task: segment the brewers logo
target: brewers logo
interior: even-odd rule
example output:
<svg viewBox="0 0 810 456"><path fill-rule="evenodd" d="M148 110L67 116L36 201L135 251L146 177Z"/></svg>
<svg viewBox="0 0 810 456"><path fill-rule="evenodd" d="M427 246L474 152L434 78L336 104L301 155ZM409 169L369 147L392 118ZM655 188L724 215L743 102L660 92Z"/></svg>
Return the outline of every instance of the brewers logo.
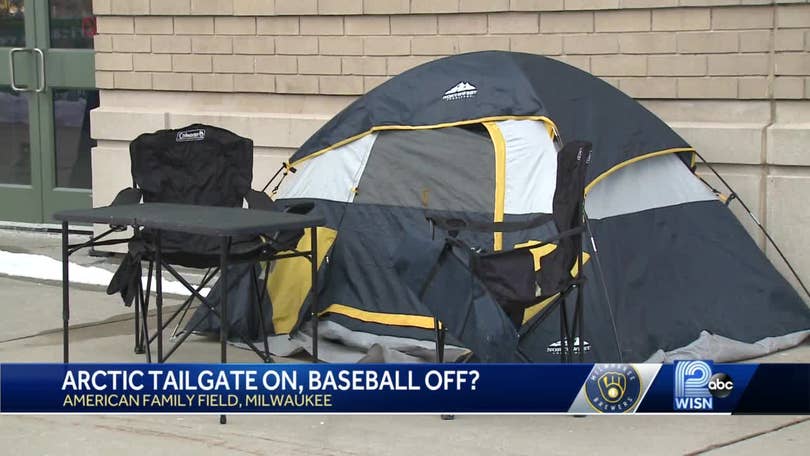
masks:
<svg viewBox="0 0 810 456"><path fill-rule="evenodd" d="M598 412L605 413L624 413L634 408L638 401L641 393L641 382L638 373L633 366L626 364L596 364L592 369L585 384L586 399L591 407Z"/></svg>

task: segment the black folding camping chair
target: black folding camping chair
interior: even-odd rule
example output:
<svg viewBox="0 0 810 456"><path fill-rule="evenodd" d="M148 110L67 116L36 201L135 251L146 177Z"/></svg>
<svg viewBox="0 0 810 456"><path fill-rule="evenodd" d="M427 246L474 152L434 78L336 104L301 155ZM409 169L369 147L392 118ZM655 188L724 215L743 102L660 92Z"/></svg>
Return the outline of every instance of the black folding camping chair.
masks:
<svg viewBox="0 0 810 456"><path fill-rule="evenodd" d="M253 162L253 141L221 128L198 124L175 130L165 130L141 135L129 144L133 186L119 192L111 205L137 204L143 202L173 203L242 208L245 201L249 209L276 211L282 209L265 193L251 189ZM135 301L135 353L146 353L147 361L151 362L151 343L179 316L173 336L196 297L215 318L219 319L218 301L205 298L200 293L219 272L221 240L208 236L168 231L158 233L140 227L128 241L128 250L108 288L108 294L119 292L128 307ZM283 250L293 250L304 231L296 230L256 236L235 237L229 250L234 263L252 263L249 271L259 293L257 315L265 351L261 351L253 344L255 338L238 330L238 337L264 360L270 362L263 304L269 268L265 267L264 281L258 281L262 270L254 265L262 261L267 262ZM157 244L161 247L160 265L167 271L191 293L166 321L162 321L162 309L157 308L157 330L150 337L147 320L153 270L157 259L155 255ZM197 287L190 284L176 269L174 265L207 270ZM158 341L158 363L166 360L194 331L193 327L184 332L166 355L162 354L162 341ZM312 210L312 204L289 207L285 211L303 214ZM148 273L145 288L142 279L141 261L148 261ZM110 231L121 230L123 227L111 227Z"/></svg>
<svg viewBox="0 0 810 456"><path fill-rule="evenodd" d="M558 154L557 180L551 219L556 232L543 240L505 251L487 252L469 245L458 234L467 231L482 233L507 233L532 229L550 223L548 216L521 222L478 223L434 214L426 215L433 229L438 228L447 234L440 247L423 242L422 251L431 253L397 266L405 282L435 315L437 361L442 362L447 331L464 345L482 362L498 362L531 361L520 350L520 338L531 331L556 305L560 316L560 361L571 362L577 352L581 361L584 353L582 333L583 323L583 294L581 289L584 284L582 241L585 224L584 213L584 190L587 166L590 160L591 143L576 141L567 144ZM524 322L525 310L540 304L544 308ZM566 302L573 293L575 301L572 316ZM416 245L407 246L412 252Z"/></svg>

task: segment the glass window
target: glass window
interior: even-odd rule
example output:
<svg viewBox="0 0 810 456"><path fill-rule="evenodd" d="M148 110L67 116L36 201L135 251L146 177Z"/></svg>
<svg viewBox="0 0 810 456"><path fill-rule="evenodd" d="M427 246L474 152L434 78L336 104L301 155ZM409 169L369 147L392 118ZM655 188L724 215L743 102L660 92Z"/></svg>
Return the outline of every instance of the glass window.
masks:
<svg viewBox="0 0 810 456"><path fill-rule="evenodd" d="M0 47L20 47L25 46L24 13L24 0L0 0Z"/></svg>
<svg viewBox="0 0 810 456"><path fill-rule="evenodd" d="M49 4L50 24L50 43L53 48L93 49L93 38L96 33L96 20L92 13L92 0L51 0Z"/></svg>
<svg viewBox="0 0 810 456"><path fill-rule="evenodd" d="M31 181L30 147L29 130L29 110L28 99L24 94L13 91L8 87L0 87L0 143L0 183L7 184L18 184L29 185Z"/></svg>
<svg viewBox="0 0 810 456"><path fill-rule="evenodd" d="M96 146L96 141L90 137L90 111L99 105L98 91L87 89L53 89L53 96L55 161L56 169L56 187L84 188L91 189L91 148Z"/></svg>

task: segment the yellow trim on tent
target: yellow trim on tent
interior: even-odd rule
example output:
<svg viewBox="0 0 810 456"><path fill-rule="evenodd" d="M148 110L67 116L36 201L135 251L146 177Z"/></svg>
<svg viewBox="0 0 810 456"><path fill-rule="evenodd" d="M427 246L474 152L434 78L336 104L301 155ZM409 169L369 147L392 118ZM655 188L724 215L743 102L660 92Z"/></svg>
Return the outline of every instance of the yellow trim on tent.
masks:
<svg viewBox="0 0 810 456"><path fill-rule="evenodd" d="M398 326L412 327L432 330L435 329L433 317L427 316L376 312L359 309L342 304L336 303L319 312L319 316L331 313L342 315L353 319L370 323ZM560 294L558 293L537 304L526 309L524 316L523 323L525 323L549 304ZM589 260L590 256L585 252L583 252L583 265ZM574 276L577 269L576 263L571 271Z"/></svg>
<svg viewBox="0 0 810 456"><path fill-rule="evenodd" d="M293 329L298 321L301 309L311 289L311 264L306 257L294 257L276 261L268 279L267 289L273 309L273 326L276 334L287 334ZM337 231L324 227L317 227L318 243L318 269L321 266L337 235ZM311 229L306 229L296 247L297 251L309 251L311 234Z"/></svg>
<svg viewBox="0 0 810 456"><path fill-rule="evenodd" d="M688 152L697 152L692 148L672 148L670 149L666 149L638 156L615 165L601 174L587 185L585 189L586 196L596 184L615 172L627 166L649 158L673 153Z"/></svg>
<svg viewBox="0 0 810 456"><path fill-rule="evenodd" d="M557 136L555 127L553 124L547 123L546 124L547 132L552 140Z"/></svg>
<svg viewBox="0 0 810 456"><path fill-rule="evenodd" d="M494 209L493 222L503 222L504 217L505 199L505 187L506 177L505 173L506 161L506 147L504 137L498 125L494 122L484 122L483 124L489 133L493 143L495 156L495 170ZM495 232L493 235L493 247L494 251L500 251L503 247L503 232Z"/></svg>
<svg viewBox="0 0 810 456"><path fill-rule="evenodd" d="M422 328L431 330L435 328L433 317L425 316L401 314L394 314L368 311L355 308L341 304L332 304L318 314L321 315L332 313L343 315L356 320L387 325L404 326Z"/></svg>
<svg viewBox="0 0 810 456"><path fill-rule="evenodd" d="M289 163L290 168L296 166L305 161L318 156L352 142L372 133L379 131L398 130L420 130L444 128L481 123L508 120L535 120L544 122L551 127L551 131L555 132L559 131L552 120L545 116L521 116L505 115L503 116L495 116L452 122L429 125L382 125L373 127L366 131L343 140L306 156L294 162Z"/></svg>

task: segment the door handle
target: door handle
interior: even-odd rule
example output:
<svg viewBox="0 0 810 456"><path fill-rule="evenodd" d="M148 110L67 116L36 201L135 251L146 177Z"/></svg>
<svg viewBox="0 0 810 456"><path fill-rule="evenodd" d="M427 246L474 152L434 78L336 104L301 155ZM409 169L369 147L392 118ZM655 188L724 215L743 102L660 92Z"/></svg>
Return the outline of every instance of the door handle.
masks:
<svg viewBox="0 0 810 456"><path fill-rule="evenodd" d="M16 85L14 63L14 54L18 52L30 51L30 49L17 47L19 48L12 48L9 52L9 60L10 82L11 89L17 92L31 92L35 89L27 88L23 88Z"/></svg>
<svg viewBox="0 0 810 456"><path fill-rule="evenodd" d="M21 48L14 48L9 51L9 60L10 82L11 89L17 92L33 92L40 93L44 91L46 87L45 64L44 52L38 48ZM24 88L16 85L14 62L14 54L18 52L30 52L33 54L37 54L39 62L38 69L39 73L38 78L38 84L36 89L32 88Z"/></svg>
<svg viewBox="0 0 810 456"><path fill-rule="evenodd" d="M46 86L46 75L45 60L43 51L39 48L33 48L33 52L39 56L39 76L38 81L39 83L37 88L35 91L36 93L40 93L44 91Z"/></svg>

